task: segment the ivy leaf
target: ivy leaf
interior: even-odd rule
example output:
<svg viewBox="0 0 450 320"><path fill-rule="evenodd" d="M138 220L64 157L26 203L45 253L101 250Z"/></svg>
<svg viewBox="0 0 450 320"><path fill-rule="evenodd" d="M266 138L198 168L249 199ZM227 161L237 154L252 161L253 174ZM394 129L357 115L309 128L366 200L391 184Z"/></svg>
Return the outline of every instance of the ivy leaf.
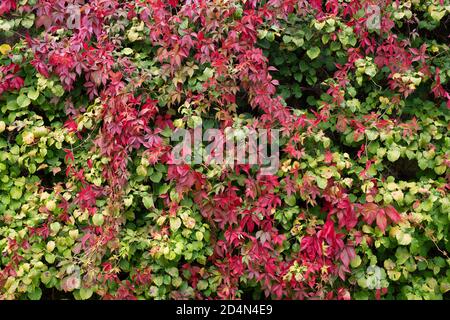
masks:
<svg viewBox="0 0 450 320"><path fill-rule="evenodd" d="M101 226L104 222L104 218L102 214L100 213L96 213L95 215L94 213L93 219L92 217L94 225L99 226Z"/></svg>
<svg viewBox="0 0 450 320"><path fill-rule="evenodd" d="M8 44L4 44L0 45L0 53L3 55L5 55L11 51L11 46Z"/></svg>
<svg viewBox="0 0 450 320"><path fill-rule="evenodd" d="M54 222L50 224L50 228L55 234L58 233L61 228L61 224L58 222Z"/></svg>
<svg viewBox="0 0 450 320"><path fill-rule="evenodd" d="M399 232L396 234L396 238L399 244L405 246L410 244L412 240L412 238L410 234L401 232Z"/></svg>
<svg viewBox="0 0 450 320"><path fill-rule="evenodd" d="M170 188L171 187L167 184L165 183L161 185L160 184L158 190L158 194L161 195L167 193Z"/></svg>
<svg viewBox="0 0 450 320"><path fill-rule="evenodd" d="M372 224L376 217L378 209L378 207L376 204L372 203L367 203L362 207L361 212L363 216L364 221L369 224Z"/></svg>
<svg viewBox="0 0 450 320"><path fill-rule="evenodd" d="M390 162L394 162L398 160L400 156L400 150L397 148L392 148L394 149L390 149L387 153L387 157Z"/></svg>
<svg viewBox="0 0 450 320"><path fill-rule="evenodd" d="M166 272L172 277L177 277L179 273L178 269L175 267L171 267L167 269Z"/></svg>
<svg viewBox="0 0 450 320"><path fill-rule="evenodd" d="M351 260L350 264L352 268L356 268L361 264L362 260L360 256L358 255L356 255L354 259Z"/></svg>
<svg viewBox="0 0 450 320"><path fill-rule="evenodd" d="M376 67L373 65L367 65L365 69L365 73L371 77L374 78L377 72Z"/></svg>
<svg viewBox="0 0 450 320"><path fill-rule="evenodd" d="M302 47L304 44L304 39L302 38L293 38L292 41L297 47Z"/></svg>
<svg viewBox="0 0 450 320"><path fill-rule="evenodd" d="M159 183L160 182L162 177L162 173L158 171L155 171L150 177L151 181L155 183Z"/></svg>
<svg viewBox="0 0 450 320"><path fill-rule="evenodd" d="M446 10L439 11L433 10L432 10L430 14L433 19L434 20L438 22L439 21L445 16L446 12Z"/></svg>
<svg viewBox="0 0 450 320"><path fill-rule="evenodd" d="M384 235L387 225L387 219L385 215L385 211L383 209L379 209L376 218L376 223L378 227L382 232Z"/></svg>
<svg viewBox="0 0 450 320"><path fill-rule="evenodd" d="M292 41L292 37L288 35L284 35L283 38L282 37L284 43L288 43Z"/></svg>
<svg viewBox="0 0 450 320"><path fill-rule="evenodd" d="M92 295L93 293L93 289L91 288L81 288L79 291L80 298L83 300L85 300L89 299Z"/></svg>
<svg viewBox="0 0 450 320"><path fill-rule="evenodd" d="M15 187L15 186L11 188L10 192L11 198L17 200L21 198L23 193L21 188Z"/></svg>
<svg viewBox="0 0 450 320"><path fill-rule="evenodd" d="M198 230L195 234L196 240L198 241L202 241L203 239L203 233L199 231Z"/></svg>
<svg viewBox="0 0 450 320"><path fill-rule="evenodd" d="M328 182L327 179L320 177L316 177L317 186L322 189L325 189L327 185Z"/></svg>
<svg viewBox="0 0 450 320"><path fill-rule="evenodd" d="M23 94L21 94L17 97L16 101L20 108L26 108L29 104L30 106L31 101L28 97Z"/></svg>
<svg viewBox="0 0 450 320"><path fill-rule="evenodd" d="M197 285L198 290L205 290L208 286L208 282L205 280L200 280Z"/></svg>
<svg viewBox="0 0 450 320"><path fill-rule="evenodd" d="M319 55L320 53L320 49L317 47L313 47L308 50L307 49L307 54L310 59L312 60L316 59Z"/></svg>
<svg viewBox="0 0 450 320"><path fill-rule="evenodd" d="M60 85L56 85L52 87L51 90L54 95L58 97L62 97L64 94L64 90L62 86Z"/></svg>
<svg viewBox="0 0 450 320"><path fill-rule="evenodd" d="M398 247L396 252L395 255L397 259L397 264L400 265L404 264L409 258L411 256L407 248L403 247Z"/></svg>
<svg viewBox="0 0 450 320"><path fill-rule="evenodd" d="M268 32L268 30L262 29L263 30L258 30L258 38L260 39L264 39L266 36Z"/></svg>
<svg viewBox="0 0 450 320"><path fill-rule="evenodd" d="M285 202L290 206L294 206L296 203L296 199L295 195L289 195L291 196L287 196L285 199Z"/></svg>
<svg viewBox="0 0 450 320"><path fill-rule="evenodd" d="M418 165L421 170L425 170L428 166L428 160L424 158L422 158L418 160Z"/></svg>
<svg viewBox="0 0 450 320"><path fill-rule="evenodd" d="M129 55L133 53L133 50L132 49L127 47L128 48L124 48L122 51L123 54L125 55Z"/></svg>
<svg viewBox="0 0 450 320"><path fill-rule="evenodd" d="M22 20L21 22L22 26L26 28L26 29L30 29L33 26L34 22L34 16L34 15L30 17L32 18L27 18L27 17Z"/></svg>
<svg viewBox="0 0 450 320"><path fill-rule="evenodd" d="M348 267L350 263L356 256L356 254L354 248L350 246L346 246L341 252L340 254L340 258L345 267Z"/></svg>
<svg viewBox="0 0 450 320"><path fill-rule="evenodd" d="M154 208L154 204L153 199L151 196L145 196L143 199L143 203L146 209Z"/></svg>
<svg viewBox="0 0 450 320"><path fill-rule="evenodd" d="M27 94L28 98L30 98L32 100L36 100L39 96L39 91L38 91L33 88L32 89L31 88Z"/></svg>
<svg viewBox="0 0 450 320"><path fill-rule="evenodd" d="M386 213L393 223L397 223L401 220L401 216L400 215L395 208L391 205L392 206L388 206L384 209Z"/></svg>
<svg viewBox="0 0 450 320"><path fill-rule="evenodd" d="M40 287L35 287L34 290L28 293L28 297L32 300L40 300L42 295L42 289L41 291Z"/></svg>
<svg viewBox="0 0 450 320"><path fill-rule="evenodd" d="M178 217L174 217L176 218L170 218L170 228L172 232L174 232L180 228L181 224L181 219Z"/></svg>

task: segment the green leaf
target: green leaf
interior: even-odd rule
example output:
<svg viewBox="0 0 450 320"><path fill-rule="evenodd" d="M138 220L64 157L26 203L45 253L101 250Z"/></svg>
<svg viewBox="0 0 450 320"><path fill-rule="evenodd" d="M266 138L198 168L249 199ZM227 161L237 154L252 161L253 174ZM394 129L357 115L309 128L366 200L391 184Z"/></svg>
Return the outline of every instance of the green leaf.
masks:
<svg viewBox="0 0 450 320"><path fill-rule="evenodd" d="M319 188L324 189L326 188L328 180L324 178L320 177L316 177L316 181Z"/></svg>
<svg viewBox="0 0 450 320"><path fill-rule="evenodd" d="M165 183L161 185L160 185L158 189L158 194L161 195L167 193L170 188L171 187L167 184Z"/></svg>
<svg viewBox="0 0 450 320"><path fill-rule="evenodd" d="M184 19L182 23L180 25L181 30L187 29L188 27L189 20L187 19L188 18Z"/></svg>
<svg viewBox="0 0 450 320"><path fill-rule="evenodd" d="M297 47L302 47L304 44L304 39L302 38L293 38L292 41Z"/></svg>
<svg viewBox="0 0 450 320"><path fill-rule="evenodd" d="M152 175L150 177L151 181L155 183L159 183L160 182L162 177L162 173L158 171L154 171Z"/></svg>
<svg viewBox="0 0 450 320"><path fill-rule="evenodd" d="M283 42L287 44L288 43L292 41L292 37L288 35L283 35L282 40L283 38Z"/></svg>
<svg viewBox="0 0 450 320"><path fill-rule="evenodd" d="M98 214L94 214L93 219L92 217L94 225L99 226L101 226L104 222L104 218L102 214L100 213L96 213Z"/></svg>
<svg viewBox="0 0 450 320"><path fill-rule="evenodd" d="M200 280L199 282L198 280L197 289L200 290L205 290L208 286L208 282L205 280Z"/></svg>
<svg viewBox="0 0 450 320"><path fill-rule="evenodd" d="M147 170L145 166L141 165L137 167L136 172L139 175L137 176L145 177L147 174Z"/></svg>
<svg viewBox="0 0 450 320"><path fill-rule="evenodd" d="M290 206L295 206L296 202L296 198L295 195L289 195L291 196L287 196L285 199L285 202Z"/></svg>
<svg viewBox="0 0 450 320"><path fill-rule="evenodd" d="M202 81L205 81L210 78L214 75L214 69L207 67L204 70L204 71L201 77L198 78Z"/></svg>
<svg viewBox="0 0 450 320"><path fill-rule="evenodd" d="M298 72L294 74L294 78L297 82L301 82L303 78L303 74L299 72Z"/></svg>
<svg viewBox="0 0 450 320"><path fill-rule="evenodd" d="M431 198L428 198L427 200L421 203L421 206L422 210L426 211L428 212L432 210L433 206L433 200L432 202Z"/></svg>
<svg viewBox="0 0 450 320"><path fill-rule="evenodd" d="M156 165L155 163L155 169L160 172L164 172L166 171L166 167L161 163L157 163Z"/></svg>
<svg viewBox="0 0 450 320"><path fill-rule="evenodd" d="M362 288L367 288L367 279L365 278L359 278L357 281L358 285Z"/></svg>
<svg viewBox="0 0 450 320"><path fill-rule="evenodd" d="M434 167L434 172L435 170L436 174L441 175L445 173L447 168L445 165L440 165L442 166L438 166Z"/></svg>
<svg viewBox="0 0 450 320"><path fill-rule="evenodd" d="M154 208L154 204L153 197L149 196L145 196L143 199L143 203L146 209Z"/></svg>
<svg viewBox="0 0 450 320"><path fill-rule="evenodd" d="M445 293L449 291L450 291L450 280L446 280L444 279L442 283L440 285L440 289L441 293Z"/></svg>
<svg viewBox="0 0 450 320"><path fill-rule="evenodd" d="M81 288L79 291L80 298L83 300L86 300L90 298L93 294L93 289L91 288Z"/></svg>
<svg viewBox="0 0 450 320"><path fill-rule="evenodd" d="M324 21L320 22L316 20L315 22L314 20L314 25L317 30L321 30L325 25L326 21Z"/></svg>
<svg viewBox="0 0 450 320"><path fill-rule="evenodd" d="M439 21L445 16L446 12L446 10L440 11L436 11L435 10L431 11L431 14L430 14L433 19L434 20L438 22Z"/></svg>
<svg viewBox="0 0 450 320"><path fill-rule="evenodd" d="M154 278L153 281L158 287L162 285L163 283L163 278L162 276L158 276Z"/></svg>
<svg viewBox="0 0 450 320"><path fill-rule="evenodd" d="M25 19L21 21L22 26L26 28L26 29L30 29L33 25L34 23L34 19Z"/></svg>
<svg viewBox="0 0 450 320"><path fill-rule="evenodd" d="M50 228L55 234L58 233L61 228L61 224L58 222L54 222L50 224Z"/></svg>
<svg viewBox="0 0 450 320"><path fill-rule="evenodd" d="M360 265L362 261L359 255L356 255L354 259L350 262L352 268L356 268Z"/></svg>
<svg viewBox="0 0 450 320"><path fill-rule="evenodd" d="M28 293L28 297L32 300L40 300L40 299L42 295L42 289L41 291L40 287L35 287L34 290Z"/></svg>
<svg viewBox="0 0 450 320"><path fill-rule="evenodd" d="M365 69L365 74L366 74L373 78L376 75L377 71L376 67L373 65L367 65Z"/></svg>
<svg viewBox="0 0 450 320"><path fill-rule="evenodd" d="M365 132L367 136L367 138L371 141L372 141L377 139L379 134L378 135L378 131L374 130L366 130ZM373 153L377 152L376 151L375 149L375 152L370 151Z"/></svg>
<svg viewBox="0 0 450 320"><path fill-rule="evenodd" d="M126 55L130 55L134 52L133 51L132 49L127 47L128 48L124 48L122 51L123 54Z"/></svg>
<svg viewBox="0 0 450 320"><path fill-rule="evenodd" d="M20 108L26 108L29 104L30 106L31 101L28 97L23 94L21 94L17 97L16 101Z"/></svg>
<svg viewBox="0 0 450 320"><path fill-rule="evenodd" d="M47 284L51 281L52 277L52 276L51 272L47 271L43 272L42 271L40 278L42 283Z"/></svg>
<svg viewBox="0 0 450 320"><path fill-rule="evenodd" d="M394 270L390 270L388 271L387 272L388 276L392 281L396 281L400 278L401 274L399 271Z"/></svg>
<svg viewBox="0 0 450 320"><path fill-rule="evenodd" d="M398 247L396 251L395 255L397 259L397 265L401 265L403 264L409 259L410 255L409 251L404 247Z"/></svg>
<svg viewBox="0 0 450 320"><path fill-rule="evenodd" d="M311 49L307 50L307 53L308 57L312 60L316 59L319 55L321 51L320 50L318 47L313 47L311 48L309 48Z"/></svg>
<svg viewBox="0 0 450 320"><path fill-rule="evenodd" d="M398 160L400 156L400 150L397 148L393 148L387 151L387 157L390 162L394 162Z"/></svg>
<svg viewBox="0 0 450 320"><path fill-rule="evenodd" d="M368 300L369 298L368 293L363 291L359 291L361 292L355 292L354 295L353 294L355 300Z"/></svg>
<svg viewBox="0 0 450 320"><path fill-rule="evenodd" d="M175 267L171 267L167 269L166 272L172 277L177 277L179 274L179 272L177 268Z"/></svg>
<svg viewBox="0 0 450 320"><path fill-rule="evenodd" d="M163 137L170 138L172 134L172 129L168 126L160 133Z"/></svg>
<svg viewBox="0 0 450 320"><path fill-rule="evenodd" d="M46 263L47 261L49 264L53 264L56 258L55 254L50 253L46 253L45 256Z"/></svg>
<svg viewBox="0 0 450 320"><path fill-rule="evenodd" d="M38 91L33 88L29 90L27 94L28 98L29 98L34 101L35 100L39 97L39 91Z"/></svg>
<svg viewBox="0 0 450 320"><path fill-rule="evenodd" d="M60 97L64 95L64 90L62 86L58 84L58 85L53 86L51 89L52 92L55 96Z"/></svg>
<svg viewBox="0 0 450 320"><path fill-rule="evenodd" d="M22 188L19 188L15 186L11 188L10 191L11 198L17 200L21 198L23 193L22 190Z"/></svg>

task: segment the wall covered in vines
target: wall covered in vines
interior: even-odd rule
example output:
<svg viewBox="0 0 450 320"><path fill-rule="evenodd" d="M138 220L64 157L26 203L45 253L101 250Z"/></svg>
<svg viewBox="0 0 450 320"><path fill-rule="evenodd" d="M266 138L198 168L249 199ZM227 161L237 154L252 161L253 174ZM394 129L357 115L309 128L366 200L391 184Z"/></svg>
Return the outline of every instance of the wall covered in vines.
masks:
<svg viewBox="0 0 450 320"><path fill-rule="evenodd" d="M450 286L449 228L450 224L450 46L450 0L369 1L357 0L235 0L135 0L2 0L0 6L0 299L449 299ZM201 123L204 128L266 129L279 131L279 166L274 174L260 175L261 166L241 164L231 166L209 162L198 164L174 164L171 152L176 143L170 137L177 128L193 129Z"/></svg>

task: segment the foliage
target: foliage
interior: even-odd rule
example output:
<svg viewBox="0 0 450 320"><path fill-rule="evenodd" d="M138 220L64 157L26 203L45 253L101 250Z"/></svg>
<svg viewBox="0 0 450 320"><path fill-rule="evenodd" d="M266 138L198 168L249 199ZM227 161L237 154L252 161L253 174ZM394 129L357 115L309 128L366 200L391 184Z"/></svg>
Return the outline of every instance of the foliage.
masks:
<svg viewBox="0 0 450 320"><path fill-rule="evenodd" d="M183 1L51 0L3 0L0 5L0 273L0 298L5 299L207 299L266 298L281 299L446 299L450 290L449 224L450 216L450 147L449 124L450 95L449 0L408 1L202 0ZM242 165L231 168L214 164L170 165L171 133L178 127L193 128L200 118L207 127L280 128L280 167L276 175L258 175L258 168ZM379 29L371 24L366 5L378 5L381 10ZM77 20L67 9L67 4L81 4L79 29L71 27Z"/></svg>

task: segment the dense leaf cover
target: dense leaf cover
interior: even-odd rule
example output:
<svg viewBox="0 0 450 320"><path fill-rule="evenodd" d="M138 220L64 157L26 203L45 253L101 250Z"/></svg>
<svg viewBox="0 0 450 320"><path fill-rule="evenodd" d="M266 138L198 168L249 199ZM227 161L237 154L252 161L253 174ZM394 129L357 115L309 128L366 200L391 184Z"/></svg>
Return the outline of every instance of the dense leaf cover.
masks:
<svg viewBox="0 0 450 320"><path fill-rule="evenodd" d="M1 0L0 9L0 299L240 299L446 299L450 291L449 224L450 137L448 133L450 113L450 0L371 1L349 0L235 0L135 0ZM211 163L198 165L170 165L171 134L175 128L193 128L201 119L206 127L276 128L280 130L280 167L276 175L258 175L258 167L246 165L227 167ZM378 22L367 8L380 8ZM78 16L67 9L78 4Z"/></svg>

